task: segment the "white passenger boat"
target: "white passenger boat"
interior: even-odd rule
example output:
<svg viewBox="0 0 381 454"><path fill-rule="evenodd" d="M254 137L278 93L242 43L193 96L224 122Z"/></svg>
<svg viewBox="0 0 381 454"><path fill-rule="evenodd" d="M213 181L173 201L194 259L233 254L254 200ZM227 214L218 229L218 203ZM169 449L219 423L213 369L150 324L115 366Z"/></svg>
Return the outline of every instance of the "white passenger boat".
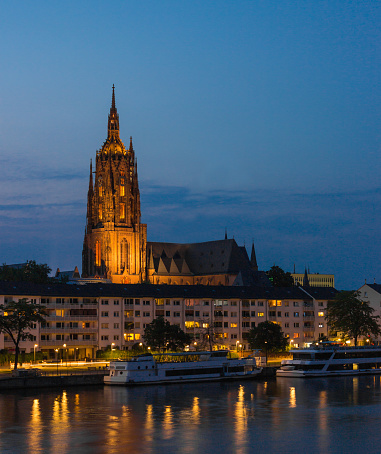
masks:
<svg viewBox="0 0 381 454"><path fill-rule="evenodd" d="M381 374L381 346L371 346L341 347L337 345L319 345L310 348L297 350L290 350L293 355L293 360L283 360L280 368L276 373L277 377L313 377L350 375L375 374Z"/></svg>
<svg viewBox="0 0 381 454"><path fill-rule="evenodd" d="M104 377L104 383L108 385L136 385L193 382L236 379L246 379L253 378L262 372L262 368L256 367L255 357L250 357L242 359L227 359L228 351L214 351L212 352L196 352L176 353L159 355L145 354L134 357L127 361L115 361L110 363L110 371L109 375Z"/></svg>

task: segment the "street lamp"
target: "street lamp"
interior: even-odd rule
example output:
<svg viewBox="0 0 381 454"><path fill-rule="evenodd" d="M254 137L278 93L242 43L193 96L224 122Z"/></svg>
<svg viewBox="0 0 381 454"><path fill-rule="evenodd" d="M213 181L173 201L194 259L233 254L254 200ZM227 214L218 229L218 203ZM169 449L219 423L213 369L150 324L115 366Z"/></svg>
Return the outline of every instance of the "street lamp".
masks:
<svg viewBox="0 0 381 454"><path fill-rule="evenodd" d="M265 351L266 363L266 367L267 365L267 341L265 341Z"/></svg>
<svg viewBox="0 0 381 454"><path fill-rule="evenodd" d="M58 374L58 355L59 349L57 349L59 348L55 349L56 354L56 358L57 372L57 376Z"/></svg>
<svg viewBox="0 0 381 454"><path fill-rule="evenodd" d="M63 344L63 348L65 348L66 352L66 369L67 367L67 355L68 357L67 352L66 344L67 343Z"/></svg>
<svg viewBox="0 0 381 454"><path fill-rule="evenodd" d="M36 347L38 347L38 344L34 344L34 364L36 361Z"/></svg>
<svg viewBox="0 0 381 454"><path fill-rule="evenodd" d="M114 351L114 349L115 343L112 343L111 346L111 350Z"/></svg>
<svg viewBox="0 0 381 454"><path fill-rule="evenodd" d="M241 349L241 359L243 355L243 345L241 344L239 344L239 348Z"/></svg>

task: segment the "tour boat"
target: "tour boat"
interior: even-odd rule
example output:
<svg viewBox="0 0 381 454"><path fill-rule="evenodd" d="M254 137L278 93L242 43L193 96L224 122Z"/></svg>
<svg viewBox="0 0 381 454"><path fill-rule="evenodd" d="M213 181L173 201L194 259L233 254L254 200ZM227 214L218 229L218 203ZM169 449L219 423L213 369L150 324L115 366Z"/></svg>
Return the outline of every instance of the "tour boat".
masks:
<svg viewBox="0 0 381 454"><path fill-rule="evenodd" d="M319 344L306 349L290 350L293 355L293 360L282 360L280 369L276 371L277 377L315 377L330 376L374 374L381 374L381 346L369 346L343 347L336 344Z"/></svg>
<svg viewBox="0 0 381 454"><path fill-rule="evenodd" d="M127 361L114 361L110 363L110 370L109 375L104 377L104 383L108 385L137 385L194 382L236 379L246 379L253 378L262 372L262 368L256 367L255 357L249 357L242 359L227 359L228 351L214 351L212 352L192 352L165 354L160 355L145 354L134 357Z"/></svg>

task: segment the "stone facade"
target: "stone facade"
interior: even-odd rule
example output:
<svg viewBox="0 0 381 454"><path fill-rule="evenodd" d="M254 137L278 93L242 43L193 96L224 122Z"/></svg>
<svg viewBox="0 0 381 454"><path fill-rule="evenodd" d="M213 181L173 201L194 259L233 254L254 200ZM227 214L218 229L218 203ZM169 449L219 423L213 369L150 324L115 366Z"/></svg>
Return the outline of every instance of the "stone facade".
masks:
<svg viewBox="0 0 381 454"><path fill-rule="evenodd" d="M116 283L136 283L144 281L146 277L146 254L147 226L141 223L140 196L138 183L137 164L131 138L128 151L119 137L119 117L115 103L115 94L113 86L112 103L108 120L108 134L107 139L96 155L95 181L93 181L92 163L90 166L90 172L87 211L87 223L83 247L82 268L82 275L85 279L90 276L105 277Z"/></svg>

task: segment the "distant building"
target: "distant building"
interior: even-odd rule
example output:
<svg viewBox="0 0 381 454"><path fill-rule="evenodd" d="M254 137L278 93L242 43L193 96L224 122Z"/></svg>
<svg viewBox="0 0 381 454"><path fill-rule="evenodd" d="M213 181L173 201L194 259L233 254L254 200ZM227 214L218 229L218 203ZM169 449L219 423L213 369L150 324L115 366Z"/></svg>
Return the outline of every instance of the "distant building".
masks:
<svg viewBox="0 0 381 454"><path fill-rule="evenodd" d="M381 316L381 284L369 284L366 283L358 289L360 299L363 301L369 302L371 307L375 310L375 315Z"/></svg>
<svg viewBox="0 0 381 454"><path fill-rule="evenodd" d="M58 267L54 277L58 280L64 282L76 282L80 279L80 275L77 265L74 270L66 271L61 271Z"/></svg>
<svg viewBox="0 0 381 454"><path fill-rule="evenodd" d="M332 274L307 273L308 285L312 287L330 287L335 288L334 279L334 275ZM294 280L295 285L299 285L304 286L306 285L305 279L306 275L305 273L291 273Z"/></svg>

